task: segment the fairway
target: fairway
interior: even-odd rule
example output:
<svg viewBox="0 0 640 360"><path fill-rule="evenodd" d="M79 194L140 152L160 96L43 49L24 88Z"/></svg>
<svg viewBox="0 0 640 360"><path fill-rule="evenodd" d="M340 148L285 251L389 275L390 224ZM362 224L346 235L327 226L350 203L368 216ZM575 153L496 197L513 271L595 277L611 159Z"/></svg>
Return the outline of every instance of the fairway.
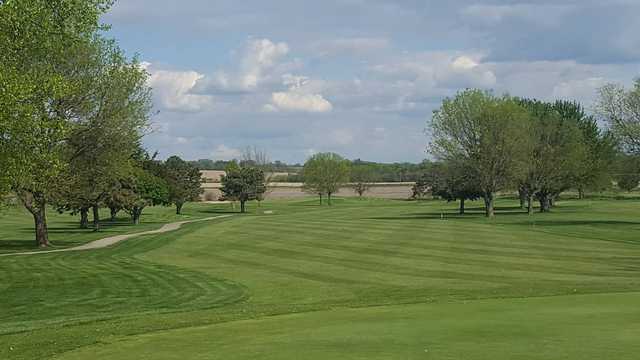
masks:
<svg viewBox="0 0 640 360"><path fill-rule="evenodd" d="M469 215L456 216L454 202L336 199L334 207L318 206L314 199L250 204L250 213L185 225L175 232L133 238L109 248L80 252L0 257L0 359L59 359L437 359L637 359L640 334L640 240L639 203L635 200L561 200L552 213L525 215L511 199L499 200L496 219L484 219L479 203L469 203ZM229 214L231 205L196 205L184 209L192 218ZM16 217L0 217L0 249L7 251L2 241L9 240L11 250L22 247L10 233L8 221L17 222ZM76 235L75 244L95 239L93 232ZM72 223L59 225L59 236L74 232ZM153 209L155 218L169 218L161 208Z"/></svg>

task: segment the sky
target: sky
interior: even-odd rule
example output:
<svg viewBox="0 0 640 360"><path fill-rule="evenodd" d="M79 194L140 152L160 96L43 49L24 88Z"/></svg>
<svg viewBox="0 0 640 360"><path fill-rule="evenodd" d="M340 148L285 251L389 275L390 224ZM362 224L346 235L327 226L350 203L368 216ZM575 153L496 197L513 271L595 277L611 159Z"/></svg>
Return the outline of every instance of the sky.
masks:
<svg viewBox="0 0 640 360"><path fill-rule="evenodd" d="M629 85L640 73L640 0L474 0L395 0L268 0L120 0L102 20L112 26L110 33L130 55L137 54L150 75L149 84L154 90L154 112L151 131L144 141L147 148L164 158L175 154L187 159L226 160L239 157L246 146L264 149L272 159L299 164L316 152L333 151L347 158L386 162L419 162L427 157L428 135L425 130L432 113L445 98L465 88L480 88L513 95L548 100L559 98L578 101L591 110L599 87L611 82Z"/></svg>

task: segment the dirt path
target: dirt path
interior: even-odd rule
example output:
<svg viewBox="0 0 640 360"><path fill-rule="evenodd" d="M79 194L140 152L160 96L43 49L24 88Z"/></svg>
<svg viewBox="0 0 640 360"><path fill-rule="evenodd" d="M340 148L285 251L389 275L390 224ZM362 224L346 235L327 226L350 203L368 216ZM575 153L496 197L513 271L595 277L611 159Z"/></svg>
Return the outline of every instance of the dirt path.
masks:
<svg viewBox="0 0 640 360"><path fill-rule="evenodd" d="M162 227L156 230L152 230L138 233L118 235L96 240L88 243L74 247L54 250L34 251L16 253L0 254L0 257L24 255L31 255L52 253L61 252L80 251L98 249L108 247L118 243L138 236L163 233L174 231L178 229L185 224L206 221L229 217L232 215L220 215L222 216L211 217L193 220L176 222L163 225Z"/></svg>

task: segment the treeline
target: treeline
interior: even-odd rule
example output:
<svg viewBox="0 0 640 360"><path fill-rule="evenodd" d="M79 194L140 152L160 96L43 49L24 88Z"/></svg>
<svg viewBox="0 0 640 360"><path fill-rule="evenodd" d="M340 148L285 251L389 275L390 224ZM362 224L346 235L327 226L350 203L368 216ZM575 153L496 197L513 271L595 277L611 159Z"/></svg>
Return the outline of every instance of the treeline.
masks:
<svg viewBox="0 0 640 360"><path fill-rule="evenodd" d="M177 158L171 158L165 162L156 161L141 148L141 139L148 129L151 106L151 90L147 85L148 75L136 57L128 58L114 40L103 37L106 26L100 24L99 19L109 8L111 1L31 0L3 2L0 6L0 128L0 191L14 194L33 216L37 246L49 246L46 212L50 205L61 211L80 215L80 227L88 227L88 212L93 212L93 226L97 231L100 226L100 207L109 207L113 218L121 210L127 210L136 224L147 205L176 204L178 212L184 202L193 198L200 190L198 169Z"/></svg>
<svg viewBox="0 0 640 360"><path fill-rule="evenodd" d="M432 138L429 150L438 161L428 167L414 187L414 197L421 197L427 192L450 201L459 200L462 214L465 200L483 199L487 217L494 217L494 200L498 192L514 191L518 193L522 207L531 214L534 210L534 201L538 201L540 212L547 212L554 206L554 202L561 193L574 188L582 199L586 190L599 191L610 187L613 180L630 189L637 186L637 170L627 166L638 152L640 80L630 92L611 85L600 90L599 113L610 126L605 130L600 130L595 117L586 113L579 103L564 101L547 102L506 96L498 97L486 91L471 89L460 92L453 98L446 98L428 125Z"/></svg>

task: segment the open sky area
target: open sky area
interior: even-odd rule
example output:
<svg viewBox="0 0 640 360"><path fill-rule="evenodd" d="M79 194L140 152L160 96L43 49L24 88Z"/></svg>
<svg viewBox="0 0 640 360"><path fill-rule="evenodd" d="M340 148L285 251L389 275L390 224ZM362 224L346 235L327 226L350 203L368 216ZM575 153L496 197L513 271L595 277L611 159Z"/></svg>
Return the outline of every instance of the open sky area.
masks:
<svg viewBox="0 0 640 360"><path fill-rule="evenodd" d="M111 33L130 54L137 52L150 73L157 113L153 118L153 131L145 140L145 145L165 157L176 154L188 159L230 159L239 156L245 146L256 146L267 150L273 159L301 163L312 153L331 150L350 158L387 162L423 160L426 156L426 123L443 98L469 86L548 100L556 98L578 100L590 109L599 87L611 81L628 85L640 72L640 24L637 20L640 4L638 0L536 0L452 1L415 0L237 1L217 0L128 0L118 2L103 21L113 25Z"/></svg>

